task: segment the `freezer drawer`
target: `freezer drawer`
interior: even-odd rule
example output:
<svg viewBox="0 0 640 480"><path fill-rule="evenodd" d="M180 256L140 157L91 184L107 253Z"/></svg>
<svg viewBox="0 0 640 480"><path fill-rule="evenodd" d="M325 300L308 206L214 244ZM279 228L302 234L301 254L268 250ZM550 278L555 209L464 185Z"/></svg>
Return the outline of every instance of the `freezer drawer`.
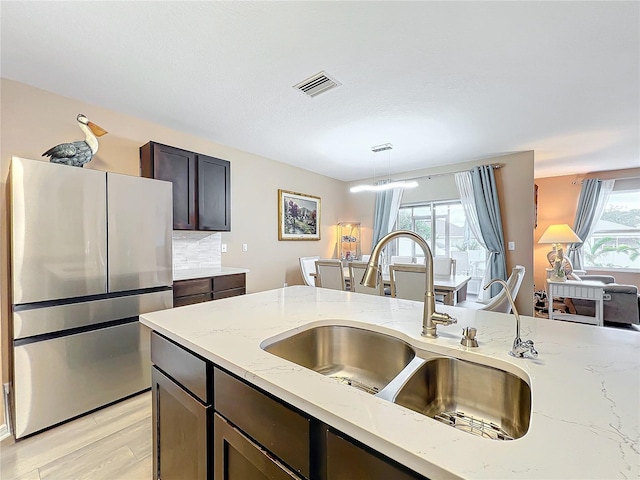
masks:
<svg viewBox="0 0 640 480"><path fill-rule="evenodd" d="M94 170L85 169L41 161L29 160L13 157L11 167L11 195L13 304L18 304L61 299L106 293L107 261L106 195L105 173Z"/></svg>
<svg viewBox="0 0 640 480"><path fill-rule="evenodd" d="M21 345L14 347L14 379L15 437L19 438L56 424L151 387L150 330L136 320L127 324Z"/></svg>
<svg viewBox="0 0 640 480"><path fill-rule="evenodd" d="M26 309L15 309L13 315L13 336L14 340L107 322L132 317L136 317L141 314L171 308L173 303L171 290L156 292L68 304Z"/></svg>

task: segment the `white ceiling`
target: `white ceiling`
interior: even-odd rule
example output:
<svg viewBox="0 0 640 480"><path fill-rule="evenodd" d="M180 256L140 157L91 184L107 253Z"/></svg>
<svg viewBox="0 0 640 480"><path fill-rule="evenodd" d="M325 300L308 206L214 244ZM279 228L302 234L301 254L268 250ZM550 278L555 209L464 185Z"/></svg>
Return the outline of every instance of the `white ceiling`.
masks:
<svg viewBox="0 0 640 480"><path fill-rule="evenodd" d="M535 150L536 178L640 166L640 2L568 2L432 2L1 2L1 73L3 77L125 113L345 181L371 177L374 165L385 171L390 157L393 173L473 160L521 150ZM310 99L291 87L323 69L343 86ZM389 142L395 146L391 153L372 154L369 147Z"/></svg>

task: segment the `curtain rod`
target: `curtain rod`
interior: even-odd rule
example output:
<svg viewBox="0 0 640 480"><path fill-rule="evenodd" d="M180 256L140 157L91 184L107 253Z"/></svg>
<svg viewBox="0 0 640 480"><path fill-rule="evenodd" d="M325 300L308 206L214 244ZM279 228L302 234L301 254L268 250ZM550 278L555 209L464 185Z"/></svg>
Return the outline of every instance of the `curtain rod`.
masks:
<svg viewBox="0 0 640 480"><path fill-rule="evenodd" d="M406 181L417 180L426 178L429 179L442 176L446 176L469 171L470 170L462 170L458 171L433 174L403 179L401 180ZM502 163L493 164L479 165L477 166L491 166L495 170L500 169L506 165Z"/></svg>
<svg viewBox="0 0 640 480"><path fill-rule="evenodd" d="M631 177L626 177L614 178L611 180L630 180L639 179L640 177L638 176L629 176ZM583 179L579 181L577 180L573 180L571 183L575 185L576 184L581 183L579 184L583 184L586 179ZM589 177L592 178L599 178L597 177ZM605 179L599 179L602 180L607 180Z"/></svg>

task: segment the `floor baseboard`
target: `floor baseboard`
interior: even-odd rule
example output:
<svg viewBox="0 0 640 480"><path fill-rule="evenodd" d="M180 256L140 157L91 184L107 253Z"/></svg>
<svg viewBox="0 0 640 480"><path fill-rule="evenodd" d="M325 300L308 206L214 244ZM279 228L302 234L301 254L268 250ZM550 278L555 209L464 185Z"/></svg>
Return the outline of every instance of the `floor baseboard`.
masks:
<svg viewBox="0 0 640 480"><path fill-rule="evenodd" d="M10 435L6 424L2 424L4 425L0 425L0 441L1 441L9 437Z"/></svg>

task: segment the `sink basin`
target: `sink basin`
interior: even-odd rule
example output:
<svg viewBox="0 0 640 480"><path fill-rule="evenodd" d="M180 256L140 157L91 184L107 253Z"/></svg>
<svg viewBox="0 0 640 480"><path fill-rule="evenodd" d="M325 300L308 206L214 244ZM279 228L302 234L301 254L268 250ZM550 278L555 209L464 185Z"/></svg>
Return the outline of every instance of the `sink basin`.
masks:
<svg viewBox="0 0 640 480"><path fill-rule="evenodd" d="M531 390L527 382L518 376L504 370L414 348L399 338L361 328L337 325L329 325L312 328L277 340L263 342L262 349L272 354L324 375L462 430L487 438L503 440L512 440L524 436L529 428L531 412Z"/></svg>
<svg viewBox="0 0 640 480"><path fill-rule="evenodd" d="M494 368L448 357L439 357L425 362L414 372L397 392L393 400L395 403L455 427L483 437L504 440L520 438L528 431L531 412L531 391L529 385L519 377L509 372Z"/></svg>
<svg viewBox="0 0 640 480"><path fill-rule="evenodd" d="M312 328L283 339L262 346L263 350L302 366L372 394L378 393L414 359L415 351L409 344L397 338L376 332L353 327L332 325Z"/></svg>

